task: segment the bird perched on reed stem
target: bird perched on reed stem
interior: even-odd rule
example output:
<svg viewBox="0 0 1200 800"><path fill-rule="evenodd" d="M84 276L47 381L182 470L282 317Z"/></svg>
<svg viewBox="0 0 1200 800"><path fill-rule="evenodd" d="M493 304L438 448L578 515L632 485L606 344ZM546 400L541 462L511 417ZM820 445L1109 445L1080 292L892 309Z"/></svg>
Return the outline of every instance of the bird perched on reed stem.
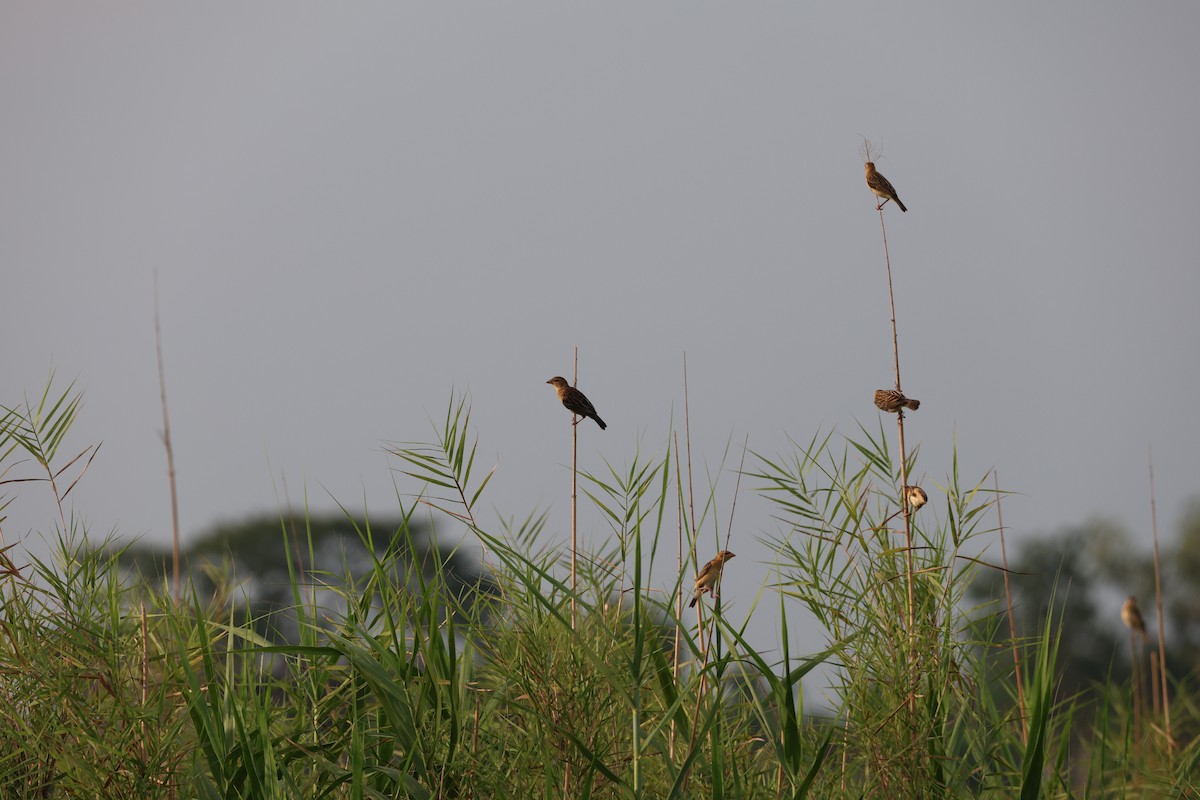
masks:
<svg viewBox="0 0 1200 800"><path fill-rule="evenodd" d="M874 403L880 409L887 412L898 413L903 407L916 411L920 405L920 400L907 398L900 391L880 389L875 392Z"/></svg>
<svg viewBox="0 0 1200 800"><path fill-rule="evenodd" d="M726 561L735 557L734 553L723 549L711 560L704 565L697 576L694 587L694 596L689 604L689 608L694 607L702 594L707 593L714 597L717 596L716 586L720 578Z"/></svg>
<svg viewBox="0 0 1200 800"><path fill-rule="evenodd" d="M581 391L569 385L567 381L561 376L556 376L546 382L555 387L558 396L564 407L582 418L593 418L602 430L606 429L607 425L598 415L593 405ZM577 424L582 420L575 420L572 424Z"/></svg>
<svg viewBox="0 0 1200 800"><path fill-rule="evenodd" d="M900 200L893 186L884 176L877 172L874 163L867 161L865 165L865 178L870 191L884 200L876 206L876 210L881 210L888 200L894 201L899 207L902 212L906 212L906 207Z"/></svg>
<svg viewBox="0 0 1200 800"><path fill-rule="evenodd" d="M927 503L928 499L926 492L920 486L908 486L904 488L904 495L909 506L914 513L917 510Z"/></svg>
<svg viewBox="0 0 1200 800"><path fill-rule="evenodd" d="M1142 616L1136 602L1136 598L1130 595L1122 606L1121 613L1121 618L1124 624L1141 637L1144 642L1148 641L1148 636Z"/></svg>

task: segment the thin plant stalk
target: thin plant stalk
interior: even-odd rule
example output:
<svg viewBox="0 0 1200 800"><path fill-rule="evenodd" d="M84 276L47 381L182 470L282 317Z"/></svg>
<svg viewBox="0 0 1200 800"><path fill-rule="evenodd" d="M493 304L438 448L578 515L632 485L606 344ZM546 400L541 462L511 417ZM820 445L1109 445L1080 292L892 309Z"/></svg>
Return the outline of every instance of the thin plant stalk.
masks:
<svg viewBox="0 0 1200 800"><path fill-rule="evenodd" d="M727 551L730 543L738 493L740 489L740 482L744 469L745 456L748 451L748 435L744 442L743 453L736 479L734 494L731 504L731 511L723 549ZM720 605L720 589L724 574L722 570L712 588L714 601L711 634L708 638L712 639L716 632L716 621L717 611ZM705 664L707 664L709 653L704 647L703 618L701 611L703 604L698 602L697 607L698 620L701 624L700 639ZM702 678L702 693L705 684Z"/></svg>
<svg viewBox="0 0 1200 800"><path fill-rule="evenodd" d="M1160 691L1158 675L1158 653L1151 649L1149 661L1152 710L1152 714L1156 717L1160 714Z"/></svg>
<svg viewBox="0 0 1200 800"><path fill-rule="evenodd" d="M695 525L694 492L692 474L692 458L690 436L690 413L687 368L685 351L683 359L684 406L685 442L687 450L688 476L688 517L690 521L689 533L692 544L692 554L693 564L698 567L695 549L696 534Z"/></svg>
<svg viewBox="0 0 1200 800"><path fill-rule="evenodd" d="M1023 683L1014 609L1006 551L1005 534L1002 512L998 473L993 472L994 484L996 492L996 503L1001 551L1007 614L1009 623L1011 648L1014 662L1014 673L1016 680L1019 720L1023 745L1028 743L1028 733L1024 713L1025 705Z"/></svg>
<svg viewBox="0 0 1200 800"><path fill-rule="evenodd" d="M907 599L908 626L911 631L915 623L913 577L911 524L911 510L903 493L903 487L907 485L907 473L906 452L904 438L904 415L902 408L897 413L902 496L901 500L905 528ZM895 309L892 272L882 207L879 212L888 279L890 318L892 333L893 354L896 391L902 393L899 355L898 350L898 334Z"/></svg>
<svg viewBox="0 0 1200 800"><path fill-rule="evenodd" d="M720 587L724 574L723 570L713 587L714 602L713 607L713 614L709 622L711 626L710 636L705 635L707 627L703 613L704 603L697 602L696 607L697 613L698 639L701 655L701 673L696 700L695 721L692 729L691 744L694 746L701 718L701 707L709 686L706 670L713 647L706 646L706 639L711 643L716 641L718 608L720 604ZM745 455L748 451L748 435L744 443L742 459L738 469L734 495L731 505L731 511L723 549L728 549L731 536L737 497L740 487L740 480L744 470ZM717 691L713 702L719 702L719 682L711 684ZM695 540L693 536L693 548Z"/></svg>
<svg viewBox="0 0 1200 800"><path fill-rule="evenodd" d="M699 566L696 550L696 523L694 505L693 468L690 435L690 412L686 352L683 357L684 418L688 489L688 533L691 546L691 562L698 570ZM701 702L706 690L706 675L702 669L697 693L694 717L688 745L689 749L694 748L699 729L700 721ZM697 603L697 628L698 646L706 663L708 654L705 638L705 628L702 615L703 603ZM686 788L690 770L685 777L681 788ZM679 606L682 610L682 592Z"/></svg>
<svg viewBox="0 0 1200 800"><path fill-rule="evenodd" d="M478 760L479 748L480 710L480 693L477 689L474 694L474 723L472 735L472 748L474 757ZM472 781L472 798L477 797L477 794L474 781ZM472 777L474 777L475 769L476 768L472 767Z"/></svg>
<svg viewBox="0 0 1200 800"><path fill-rule="evenodd" d="M140 605L141 649L141 679L140 683L141 703L143 708L148 705L150 676L149 671L149 665L150 659L147 615L144 601ZM139 725L141 734L138 745L143 761L147 760L147 742L151 740L148 735L146 719L141 719Z"/></svg>
<svg viewBox="0 0 1200 800"><path fill-rule="evenodd" d="M898 440L901 481L901 505L904 521L907 601L907 622L910 649L909 660L911 665L915 655L915 606L914 593L911 519L912 511L908 503L904 487L908 485L907 470L907 462L904 431L904 411L902 406L897 412ZM892 273L882 206L879 210L888 281L889 299L896 387L896 391L902 394L898 340ZM910 710L915 710L916 704L915 691L910 696Z"/></svg>
<svg viewBox="0 0 1200 800"><path fill-rule="evenodd" d="M842 728L842 743L841 762L839 789L844 796L847 788L846 783L848 762L850 721L847 717L844 722Z"/></svg>
<svg viewBox="0 0 1200 800"><path fill-rule="evenodd" d="M1166 736L1169 759L1173 762L1174 746L1174 739L1172 735L1168 689L1167 665L1165 653L1165 645L1163 600L1157 528L1156 497L1153 464L1152 446L1149 451L1149 481L1154 563L1156 605L1157 611L1159 664L1161 685L1160 689L1163 713L1163 726Z"/></svg>
<svg viewBox="0 0 1200 800"><path fill-rule="evenodd" d="M690 413L686 353L684 353L683 361L684 405L685 442L687 450L688 477L689 535L692 551L692 562L698 571L700 564L696 550L696 540L692 460L690 436ZM698 640L701 651L706 653L705 634L702 613L702 604L697 603ZM701 694L703 694L704 683L702 679L701 686Z"/></svg>
<svg viewBox="0 0 1200 800"><path fill-rule="evenodd" d="M180 601L181 584L180 571L180 531L176 475L169 421L161 329L158 274L155 269L154 280L155 335L156 342L157 362L163 422L162 439L166 453L172 520L172 569L173 599L177 605Z"/></svg>
<svg viewBox="0 0 1200 800"><path fill-rule="evenodd" d="M686 562L684 554L683 534L684 522L684 503L681 478L682 474L679 458L678 435L674 433L674 454L676 466L677 522L677 568L681 583L681 590L677 593L676 604L676 620L682 620L683 610L683 578ZM673 680L678 681L682 630L678 622L675 626L673 646L672 674ZM668 749L670 757L674 760L675 754L676 726L674 717L672 717L669 734Z"/></svg>
<svg viewBox="0 0 1200 800"><path fill-rule="evenodd" d="M571 479L570 521L571 535L571 627L575 630L577 623L577 473L577 441L578 423L582 419L572 413L572 456ZM578 346L574 347L573 386L578 387Z"/></svg>
<svg viewBox="0 0 1200 800"><path fill-rule="evenodd" d="M734 494L731 503L730 517L725 539L723 550L728 550L730 545L735 511L738 495L740 491L740 484L741 478L744 473L745 458L748 451L748 434L744 440L742 457L740 462L735 485ZM717 602L713 605L718 607L720 598L720 588L724 575L723 570L713 588L716 594Z"/></svg>
<svg viewBox="0 0 1200 800"><path fill-rule="evenodd" d="M1136 756L1139 752L1142 727L1142 681L1140 665L1140 652L1138 647L1140 636L1135 630L1130 629L1129 639L1130 643L1131 673L1133 712L1133 751Z"/></svg>

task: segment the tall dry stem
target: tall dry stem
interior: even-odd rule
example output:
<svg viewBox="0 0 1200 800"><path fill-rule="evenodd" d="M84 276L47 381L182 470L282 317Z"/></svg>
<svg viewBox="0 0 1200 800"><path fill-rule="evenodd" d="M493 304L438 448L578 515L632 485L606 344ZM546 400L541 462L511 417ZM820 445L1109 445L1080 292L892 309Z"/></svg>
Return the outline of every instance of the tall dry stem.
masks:
<svg viewBox="0 0 1200 800"><path fill-rule="evenodd" d="M573 412L571 429L572 434L571 494L570 499L571 557L571 625L573 630L577 625L577 478L578 474L577 459L578 423L580 419ZM578 387L578 346L574 347L573 369L573 386Z"/></svg>
<svg viewBox="0 0 1200 800"><path fill-rule="evenodd" d="M1017 635L1014 606L1012 596L1006 550L1005 531L1003 520L998 473L993 472L1000 542L1001 546L1003 576L1007 613L1009 624L1011 649L1014 662L1014 671L1018 701L1018 710L1020 727L1023 745L1028 743L1028 730L1024 714L1025 704L1019 645Z"/></svg>
<svg viewBox="0 0 1200 800"><path fill-rule="evenodd" d="M903 513L905 536L905 542L907 601L907 622L910 632L914 630L915 624L911 520L911 509L904 495L904 487L908 485L904 422L905 416L903 407L897 413L899 458L901 475L901 493L900 502ZM895 376L895 389L902 394L900 363L898 348L898 334L895 309L892 271L884 217L882 207L879 211L888 282L891 332L892 331L893 356Z"/></svg>
<svg viewBox="0 0 1200 800"><path fill-rule="evenodd" d="M1160 689L1163 713L1163 728L1165 732L1169 759L1173 764L1174 750L1174 740L1172 731L1168 690L1168 673L1165 652L1165 642L1163 600L1157 528L1156 497L1153 464L1152 446L1148 452L1150 501L1152 528L1158 636L1158 649L1161 685Z"/></svg>
<svg viewBox="0 0 1200 800"><path fill-rule="evenodd" d="M155 335L156 342L157 362L163 423L161 438L166 452L172 521L172 577L174 602L178 605L181 596L180 557L180 531L176 474L173 453L173 447L169 421L162 342L158 274L155 269L154 280Z"/></svg>

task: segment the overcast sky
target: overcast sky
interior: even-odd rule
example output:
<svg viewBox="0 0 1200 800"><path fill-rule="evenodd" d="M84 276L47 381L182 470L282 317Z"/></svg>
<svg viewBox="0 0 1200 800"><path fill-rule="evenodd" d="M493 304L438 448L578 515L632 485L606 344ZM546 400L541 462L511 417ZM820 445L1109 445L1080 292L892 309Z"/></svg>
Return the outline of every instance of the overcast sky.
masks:
<svg viewBox="0 0 1200 800"><path fill-rule="evenodd" d="M886 206L906 393L924 401L907 426L926 489L938 501L956 442L964 481L999 469L1012 536L1029 536L1104 514L1148 539L1147 448L1153 444L1163 534L1200 490L1195 400L1200 394L1196 211L1200 130L1200 7L1193 3L988 5L673 3L5 3L0 4L0 342L0 403L40 393L51 370L86 393L68 449L104 442L74 501L93 533L167 539L170 523L154 348L153 273L158 270L183 533L194 536L218 521L279 508L281 487L323 509L338 501L384 514L397 506L383 441L427 439L453 388L471 393L482 458L500 466L484 503L509 517L548 507L548 537L567 538L569 421L545 380L571 371L572 347L580 347L580 383L610 427L581 426L581 467L595 470L661 449L682 409L682 362L687 353L694 457L715 470L728 441L773 454L820 432L878 425L871 392L893 383L880 221L862 178L861 136L884 148L878 163L910 210ZM772 553L755 540L779 532L763 504L739 500L731 573L757 587ZM41 487L23 486L8 511L5 541L35 540L55 524ZM580 525L600 537L608 528L589 507ZM734 475L718 477L727 504Z"/></svg>

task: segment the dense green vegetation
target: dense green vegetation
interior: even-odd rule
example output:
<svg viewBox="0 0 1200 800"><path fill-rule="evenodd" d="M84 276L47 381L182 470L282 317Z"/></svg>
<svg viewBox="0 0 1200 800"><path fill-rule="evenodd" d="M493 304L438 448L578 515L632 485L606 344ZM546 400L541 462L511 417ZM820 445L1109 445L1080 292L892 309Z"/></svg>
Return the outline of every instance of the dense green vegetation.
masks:
<svg viewBox="0 0 1200 800"><path fill-rule="evenodd" d="M1145 705L1136 726L1128 681L1116 676L1063 691L1061 649L1073 623L1067 606L1053 599L1017 641L1022 683L1018 693L1004 604L969 599L969 590L997 573L972 557L994 536L993 493L949 473L943 507L913 515L911 553L898 529L899 470L881 428L836 447L831 434L779 454L750 454L738 474L744 488L767 497L786 527L775 541L776 575L757 601L778 606L780 651L759 652L744 637L749 618L733 619L707 600L688 612L694 530L717 529L707 500L688 496L688 463L670 449L600 475L581 475L581 487L617 533L609 550L579 553L576 591L559 542L546 543L536 514L500 532L476 525L474 512L488 481L474 467L474 438L465 401L453 399L433 443L396 449L396 457L427 491L391 519L288 517L241 539L228 530L194 544L177 603L162 553L88 541L80 519L66 510L66 496L86 461L58 456L78 409L78 395L48 389L40 403L7 410L0 431L0 471L21 459L36 466L63 511L48 529L58 542L57 558L19 568L8 550L0 592L0 797L226 798L311 797L967 797L1195 797L1197 693L1186 681L1172 684L1172 749L1162 719ZM831 716L807 712L800 681L819 663L830 668L841 704ZM416 510L483 550L485 569L475 570L461 552L441 550ZM794 652L789 629L801 607L817 618L827 637L818 652ZM666 592L649 579L666 568L680 577ZM1075 596L1060 583L1051 598Z"/></svg>

